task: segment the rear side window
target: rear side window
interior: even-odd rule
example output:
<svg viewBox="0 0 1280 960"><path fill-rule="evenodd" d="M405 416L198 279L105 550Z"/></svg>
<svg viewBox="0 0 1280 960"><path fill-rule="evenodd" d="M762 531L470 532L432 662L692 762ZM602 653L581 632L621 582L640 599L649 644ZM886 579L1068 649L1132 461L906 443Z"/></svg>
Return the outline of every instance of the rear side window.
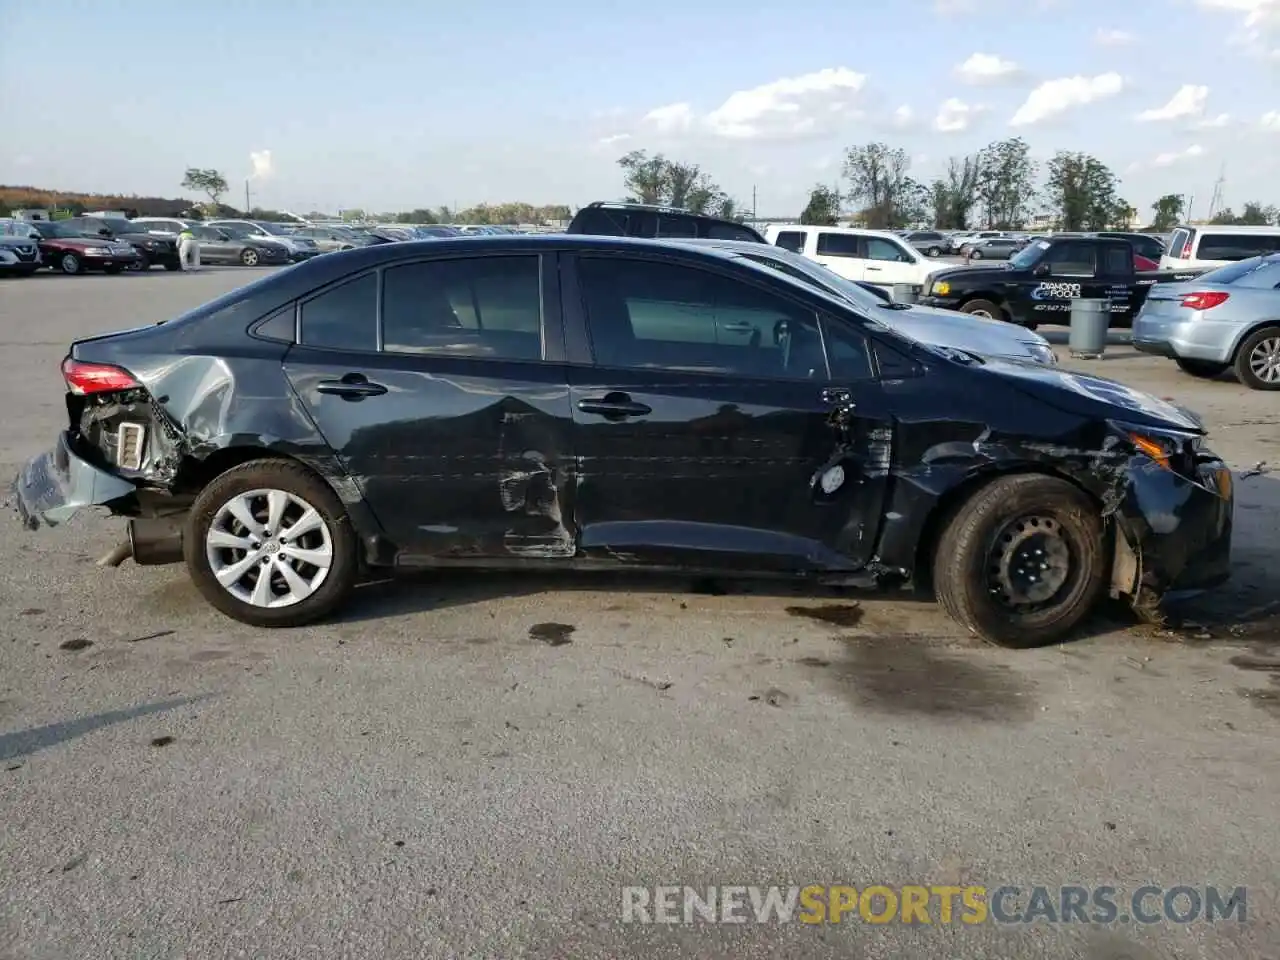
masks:
<svg viewBox="0 0 1280 960"><path fill-rule="evenodd" d="M665 238L697 238L698 234L697 223L694 218L668 214L662 214L657 217L657 236Z"/></svg>
<svg viewBox="0 0 1280 960"><path fill-rule="evenodd" d="M1189 230L1182 228L1178 228L1173 234L1170 241L1169 250L1169 255L1180 259L1184 258L1183 250L1186 245L1192 238L1192 234Z"/></svg>
<svg viewBox="0 0 1280 960"><path fill-rule="evenodd" d="M377 303L378 283L376 274L370 273L344 283L302 304L300 324L301 340L302 345L331 349L374 351L377 346Z"/></svg>
<svg viewBox="0 0 1280 960"><path fill-rule="evenodd" d="M1279 238L1273 235L1259 234L1223 234L1207 232L1202 234L1196 256L1199 260L1216 260L1235 261L1247 259L1276 251Z"/></svg>
<svg viewBox="0 0 1280 960"><path fill-rule="evenodd" d="M383 350L406 353L513 360L540 360L542 354L540 268L537 255L443 260L392 267L383 272Z"/></svg>
<svg viewBox="0 0 1280 960"><path fill-rule="evenodd" d="M796 231L785 231L779 233L774 241L774 245L798 254L804 251L805 240L806 236L804 232Z"/></svg>
<svg viewBox="0 0 1280 960"><path fill-rule="evenodd" d="M859 258L859 236L852 234L846 234L831 232L821 232L818 236L816 254L825 256Z"/></svg>
<svg viewBox="0 0 1280 960"><path fill-rule="evenodd" d="M1104 251L1103 269L1106 276L1123 276L1132 272L1134 268L1132 254L1129 248L1117 245L1107 245Z"/></svg>
<svg viewBox="0 0 1280 960"><path fill-rule="evenodd" d="M571 232L585 234L609 236L628 236L628 212L624 210L614 210L588 207L579 211L571 225Z"/></svg>
<svg viewBox="0 0 1280 960"><path fill-rule="evenodd" d="M752 229L740 225L713 220L707 222L705 236L710 239L727 240L751 242L762 242L762 237Z"/></svg>

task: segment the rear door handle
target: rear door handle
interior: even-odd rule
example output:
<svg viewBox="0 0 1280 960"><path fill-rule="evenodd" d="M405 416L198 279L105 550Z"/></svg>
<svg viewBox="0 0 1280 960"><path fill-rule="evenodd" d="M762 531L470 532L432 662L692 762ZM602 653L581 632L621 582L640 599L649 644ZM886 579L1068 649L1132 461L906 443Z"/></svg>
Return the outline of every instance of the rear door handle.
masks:
<svg viewBox="0 0 1280 960"><path fill-rule="evenodd" d="M585 398L578 401L577 407L581 412L619 419L629 417L636 417L648 415L652 412L652 408L642 403L632 401L629 396L622 394L611 394L601 398Z"/></svg>
<svg viewBox="0 0 1280 960"><path fill-rule="evenodd" d="M743 322L730 322L721 325L721 329L727 332L740 333L750 333L755 331L755 326L749 323Z"/></svg>
<svg viewBox="0 0 1280 960"><path fill-rule="evenodd" d="M363 374L355 373L350 373L337 380L327 380L319 382L316 388L319 393L338 396L344 399L353 401L385 394L389 391L385 385L369 381Z"/></svg>

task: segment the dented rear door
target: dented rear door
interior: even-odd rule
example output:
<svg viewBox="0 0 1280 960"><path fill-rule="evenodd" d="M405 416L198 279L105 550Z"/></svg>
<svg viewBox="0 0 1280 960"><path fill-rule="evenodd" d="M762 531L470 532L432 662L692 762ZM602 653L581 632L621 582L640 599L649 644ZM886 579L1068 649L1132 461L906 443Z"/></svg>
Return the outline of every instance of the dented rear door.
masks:
<svg viewBox="0 0 1280 960"><path fill-rule="evenodd" d="M442 258L397 264L341 284L300 305L299 343L288 352L284 366L294 390L359 487L405 564L434 558L517 557L548 559L572 557L575 545L561 506L572 477L571 423L553 273L544 285L540 254L508 254Z"/></svg>

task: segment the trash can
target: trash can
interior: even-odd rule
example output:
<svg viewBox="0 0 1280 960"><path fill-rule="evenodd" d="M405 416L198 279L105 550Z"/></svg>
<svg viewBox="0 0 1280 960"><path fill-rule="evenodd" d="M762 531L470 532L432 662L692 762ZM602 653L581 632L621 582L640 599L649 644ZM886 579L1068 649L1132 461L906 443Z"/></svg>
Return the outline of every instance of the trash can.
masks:
<svg viewBox="0 0 1280 960"><path fill-rule="evenodd" d="M894 302L906 304L914 304L918 302L919 294L919 289L916 285L905 283L895 283L892 289L892 295Z"/></svg>
<svg viewBox="0 0 1280 960"><path fill-rule="evenodd" d="M1105 351L1111 313L1109 299L1076 298L1071 305L1069 338L1068 347L1072 357L1084 359L1099 359Z"/></svg>

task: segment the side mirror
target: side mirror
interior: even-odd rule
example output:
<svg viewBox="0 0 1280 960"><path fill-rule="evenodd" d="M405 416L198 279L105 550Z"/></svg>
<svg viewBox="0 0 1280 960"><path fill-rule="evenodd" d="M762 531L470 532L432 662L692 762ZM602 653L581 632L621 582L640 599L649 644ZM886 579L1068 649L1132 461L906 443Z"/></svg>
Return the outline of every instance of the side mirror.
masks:
<svg viewBox="0 0 1280 960"><path fill-rule="evenodd" d="M1038 263L1033 270L1033 275L1037 277L1046 277L1051 275L1051 269L1049 265L1045 263Z"/></svg>

